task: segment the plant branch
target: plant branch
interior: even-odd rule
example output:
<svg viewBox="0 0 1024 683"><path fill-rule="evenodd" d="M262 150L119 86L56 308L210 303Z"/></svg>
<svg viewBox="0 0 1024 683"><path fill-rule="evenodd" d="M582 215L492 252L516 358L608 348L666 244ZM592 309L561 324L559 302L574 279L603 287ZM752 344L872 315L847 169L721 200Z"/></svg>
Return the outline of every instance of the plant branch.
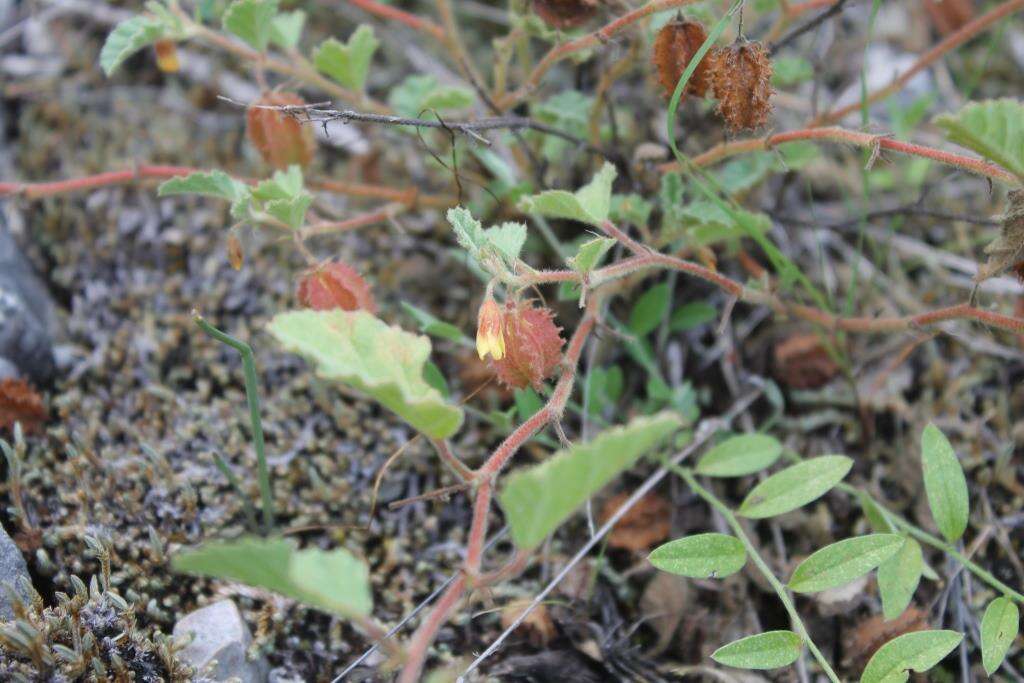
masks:
<svg viewBox="0 0 1024 683"><path fill-rule="evenodd" d="M721 501L712 493L699 484L693 474L689 469L669 464L670 469L684 480L697 495L719 512L743 544L754 563L773 589L789 615L794 628L804 641L824 672L833 683L840 683L840 680L827 660L812 640L787 590L761 556L730 508Z"/></svg>
<svg viewBox="0 0 1024 683"><path fill-rule="evenodd" d="M350 3L369 13L379 16L385 19L396 21L425 34L440 42L445 42L445 34L442 27L431 21L389 5L385 5L374 0L350 0Z"/></svg>

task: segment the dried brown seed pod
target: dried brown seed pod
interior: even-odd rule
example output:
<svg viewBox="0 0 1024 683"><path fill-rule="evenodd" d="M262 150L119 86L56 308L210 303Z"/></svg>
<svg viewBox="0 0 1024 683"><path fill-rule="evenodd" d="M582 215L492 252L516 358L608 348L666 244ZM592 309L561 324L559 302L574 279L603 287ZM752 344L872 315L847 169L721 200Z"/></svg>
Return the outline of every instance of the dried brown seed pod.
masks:
<svg viewBox="0 0 1024 683"><path fill-rule="evenodd" d="M671 97L679 80L695 54L707 38L706 31L700 23L688 20L676 19L660 29L654 42L652 56L652 61L656 68L659 80L667 96ZM691 94L703 98L711 85L710 52L701 61L694 71L684 90L684 94Z"/></svg>
<svg viewBox="0 0 1024 683"><path fill-rule="evenodd" d="M533 0L532 4L533 10L546 24L553 28L562 30L576 27L586 22L597 12L597 0Z"/></svg>
<svg viewBox="0 0 1024 683"><path fill-rule="evenodd" d="M266 163L275 168L283 169L293 164L304 166L309 165L315 150L315 143L312 128L303 124L295 118L281 111L264 108L258 105L277 107L284 106L304 106L305 102L298 94L283 92L267 92L247 112L247 134L250 141L260 153Z"/></svg>
<svg viewBox="0 0 1024 683"><path fill-rule="evenodd" d="M772 65L767 52L760 42L739 41L731 46L714 50L710 67L712 75L711 82L715 95L719 100L718 111L731 131L757 128L765 123L771 110L770 98L774 91L770 84Z"/></svg>

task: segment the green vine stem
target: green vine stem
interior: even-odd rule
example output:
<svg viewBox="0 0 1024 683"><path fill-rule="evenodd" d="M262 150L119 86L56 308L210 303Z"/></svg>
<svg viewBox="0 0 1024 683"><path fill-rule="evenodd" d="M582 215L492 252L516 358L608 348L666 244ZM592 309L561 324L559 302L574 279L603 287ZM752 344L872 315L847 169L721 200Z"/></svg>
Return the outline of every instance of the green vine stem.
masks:
<svg viewBox="0 0 1024 683"><path fill-rule="evenodd" d="M804 641L824 672L833 683L840 683L840 680L823 654L811 638L787 590L760 555L735 516L733 511L708 490L699 484L691 470L669 463L665 465L685 481L691 490L721 514L744 546L756 566L775 591L790 617L794 628Z"/></svg>
<svg viewBox="0 0 1024 683"><path fill-rule="evenodd" d="M250 416L258 469L258 479L262 502L262 509L264 531L268 533L273 528L275 513L265 452L265 445L262 427L256 370L252 348L244 342L219 330L211 325L199 313L194 313L194 321L204 332L216 340L233 348L241 354L244 372L246 395Z"/></svg>

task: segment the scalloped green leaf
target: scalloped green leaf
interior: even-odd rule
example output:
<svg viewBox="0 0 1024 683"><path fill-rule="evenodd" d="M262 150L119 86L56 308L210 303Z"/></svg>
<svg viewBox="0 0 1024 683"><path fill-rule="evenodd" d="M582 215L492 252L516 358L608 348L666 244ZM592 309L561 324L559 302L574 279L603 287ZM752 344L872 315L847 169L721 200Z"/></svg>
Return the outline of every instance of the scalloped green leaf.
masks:
<svg viewBox="0 0 1024 683"><path fill-rule="evenodd" d="M767 518L789 512L815 500L826 493L844 478L852 467L853 461L848 457L837 455L827 455L806 460L780 471L760 483L751 490L737 511L738 515L753 519Z"/></svg>
<svg viewBox="0 0 1024 683"><path fill-rule="evenodd" d="M782 444L775 438L765 434L754 433L734 436L716 445L699 459L695 469L698 474L714 477L739 477L755 473L767 468L776 462L782 453Z"/></svg>
<svg viewBox="0 0 1024 683"><path fill-rule="evenodd" d="M969 519L969 500L968 489L963 469L948 439L935 425L930 423L922 432L921 445L923 474L928 503L937 527L950 543L958 540L966 530Z"/></svg>
<svg viewBox="0 0 1024 683"><path fill-rule="evenodd" d="M363 91L372 58L380 44L371 25L360 24L345 43L333 38L327 39L318 46L313 55L313 63L316 68L347 88L357 91Z"/></svg>
<svg viewBox="0 0 1024 683"><path fill-rule="evenodd" d="M653 416L637 418L626 425L603 431L592 440L558 452L541 464L510 474L499 497L513 540L520 549L529 549L538 545L580 506L621 472L682 427L682 421L674 413L664 412Z"/></svg>
<svg viewBox="0 0 1024 683"><path fill-rule="evenodd" d="M573 193L563 190L551 190L521 198L519 204L520 210L552 218L567 218L596 226L600 226L608 217L611 205L611 190L617 171L611 163L606 162L589 183Z"/></svg>
<svg viewBox="0 0 1024 683"><path fill-rule="evenodd" d="M261 53L265 51L271 38L273 22L278 10L278 0L234 0L228 7L222 16L222 24L224 29L236 36Z"/></svg>
<svg viewBox="0 0 1024 683"><path fill-rule="evenodd" d="M711 656L714 661L727 666L738 668L764 670L789 666L799 658L804 642L798 634L787 630L776 630L741 638L717 649Z"/></svg>
<svg viewBox="0 0 1024 683"><path fill-rule="evenodd" d="M653 550L648 557L648 561L658 569L674 574L694 578L724 578L740 570L746 562L746 551L741 541L733 536L719 533L703 533L670 541Z"/></svg>
<svg viewBox="0 0 1024 683"><path fill-rule="evenodd" d="M972 150L1005 168L1024 180L1024 104L1015 99L1005 98L969 103L954 114L943 114L934 119L935 124L946 130L947 136L952 142Z"/></svg>
<svg viewBox="0 0 1024 683"><path fill-rule="evenodd" d="M143 48L156 42L167 34L168 29L164 22L154 17L139 15L120 22L109 34L100 52L99 61L101 67L108 78L129 57Z"/></svg>
<svg viewBox="0 0 1024 683"><path fill-rule="evenodd" d="M509 268L514 268L527 237L527 227L521 223L507 222L501 225L483 229L480 221L474 218L469 210L461 206L448 209L446 216L460 245L479 263L486 264L493 257Z"/></svg>
<svg viewBox="0 0 1024 683"><path fill-rule="evenodd" d="M423 371L431 350L429 339L387 324L365 311L324 311L304 310L280 313L270 321L268 329L286 350L302 355L314 364L319 377L340 382L369 395L404 419L416 429L433 438L446 438L457 431L463 420L463 410L444 401L443 396L423 379Z"/></svg>
<svg viewBox="0 0 1024 683"><path fill-rule="evenodd" d="M1013 601L1004 595L993 600L986 609L981 624L981 645L983 665L987 674L991 676L1000 666L1005 658L1018 633L1019 627L1019 609Z"/></svg>
<svg viewBox="0 0 1024 683"><path fill-rule="evenodd" d="M301 9L289 12L283 12L274 17L271 23L270 36L270 42L284 49L293 49L297 47L300 40L307 16Z"/></svg>
<svg viewBox="0 0 1024 683"><path fill-rule="evenodd" d="M234 581L267 589L321 610L345 616L364 616L370 613L372 604L368 567L362 561L343 548L325 552L318 549L298 550L294 540L279 538L246 538L225 542L213 542L173 556L171 563L175 571Z"/></svg>
<svg viewBox="0 0 1024 683"><path fill-rule="evenodd" d="M911 537L905 537L903 544L896 554L881 563L878 568L877 578L883 609L883 614L886 620L895 619L908 607L919 584L924 568L922 549L919 543Z"/></svg>
<svg viewBox="0 0 1024 683"><path fill-rule="evenodd" d="M950 653L963 640L963 635L957 632L948 630L932 630L907 633L891 640L878 649L869 661L861 676L860 683L905 683L909 678L909 671L924 672L936 665Z"/></svg>
<svg viewBox="0 0 1024 683"><path fill-rule="evenodd" d="M580 274L586 274L593 270L602 260L606 254L617 241L613 239L604 237L597 237L581 244L578 249L576 255L567 259L567 264Z"/></svg>
<svg viewBox="0 0 1024 683"><path fill-rule="evenodd" d="M299 229L305 221L305 215L313 200L313 196L304 190L304 181L301 167L292 164L287 170L276 171L269 180L261 181L252 191L252 197L261 204L257 207L294 229Z"/></svg>
<svg viewBox="0 0 1024 683"><path fill-rule="evenodd" d="M842 540L824 547L813 553L796 567L788 584L789 588L795 592L802 593L818 592L845 585L866 574L897 553L903 545L904 537L897 534L871 534Z"/></svg>
<svg viewBox="0 0 1024 683"><path fill-rule="evenodd" d="M232 206L232 215L238 218L242 218L252 198L252 192L247 184L232 177L220 170L215 170L207 172L196 172L186 176L173 178L166 181L158 187L158 197L193 194L223 199L229 201Z"/></svg>

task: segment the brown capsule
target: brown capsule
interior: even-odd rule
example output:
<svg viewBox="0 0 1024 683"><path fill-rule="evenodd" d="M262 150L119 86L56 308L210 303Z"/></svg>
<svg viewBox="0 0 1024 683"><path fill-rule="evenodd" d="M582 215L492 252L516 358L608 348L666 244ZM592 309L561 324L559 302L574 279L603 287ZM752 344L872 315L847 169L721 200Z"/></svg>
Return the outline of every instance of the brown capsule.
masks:
<svg viewBox="0 0 1024 683"><path fill-rule="evenodd" d="M671 97L679 80L695 54L708 37L701 23L687 20L678 19L667 24L658 32L653 46L652 61L656 68L659 80L667 96ZM690 94L699 97L705 96L711 84L710 65L711 61L709 53L703 58L694 71L684 90L684 94Z"/></svg>
<svg viewBox="0 0 1024 683"><path fill-rule="evenodd" d="M533 0L532 4L533 10L546 24L553 28L562 30L574 28L586 22L597 12L597 0Z"/></svg>
<svg viewBox="0 0 1024 683"><path fill-rule="evenodd" d="M247 135L250 141L259 152L266 163L275 168L283 169L293 164L305 166L312 160L315 144L312 128L284 112L252 105L247 111ZM306 102L295 93L267 92L254 105L279 106L303 106Z"/></svg>
<svg viewBox="0 0 1024 683"><path fill-rule="evenodd" d="M239 271L242 267L244 263L244 251L240 240L234 232L228 234L227 243L227 253L229 262L234 270Z"/></svg>
<svg viewBox="0 0 1024 683"><path fill-rule="evenodd" d="M179 71L180 67L180 63L177 51L176 44L172 41L163 39L154 43L154 49L157 59L158 68L165 73L175 73Z"/></svg>
<svg viewBox="0 0 1024 683"><path fill-rule="evenodd" d="M728 47L714 49L711 66L711 83L719 102L718 111L731 131L757 128L765 123L771 110L770 98L774 91L770 83L773 68L767 52L761 43L756 42L740 41Z"/></svg>

